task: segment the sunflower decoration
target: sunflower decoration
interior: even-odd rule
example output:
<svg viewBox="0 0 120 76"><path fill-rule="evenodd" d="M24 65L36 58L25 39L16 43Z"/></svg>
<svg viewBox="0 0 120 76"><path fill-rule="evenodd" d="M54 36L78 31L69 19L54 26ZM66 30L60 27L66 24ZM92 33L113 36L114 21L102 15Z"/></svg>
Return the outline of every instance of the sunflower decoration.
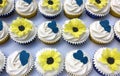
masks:
<svg viewBox="0 0 120 76"><path fill-rule="evenodd" d="M100 9L101 9L107 5L108 4L108 0L89 0L90 3L95 5L96 6Z"/></svg>
<svg viewBox="0 0 120 76"><path fill-rule="evenodd" d="M99 58L99 61L104 64L105 64L109 67L112 72L116 71L116 70L120 69L119 67L120 65L120 52L115 48L116 49L112 49L106 48L103 52L101 58Z"/></svg>
<svg viewBox="0 0 120 76"><path fill-rule="evenodd" d="M27 19L23 18L16 18L18 19L14 20L10 27L11 32L16 34L18 37L22 37L26 35L32 30L32 26L31 21L30 23Z"/></svg>
<svg viewBox="0 0 120 76"><path fill-rule="evenodd" d="M3 8L7 5L8 1L7 3L7 0L0 0L0 7Z"/></svg>
<svg viewBox="0 0 120 76"><path fill-rule="evenodd" d="M77 19L74 19L70 20L66 25L65 23L64 32L65 32L69 33L75 37L75 38L79 38L84 32L85 34L86 28L87 27L83 24L81 20Z"/></svg>
<svg viewBox="0 0 120 76"><path fill-rule="evenodd" d="M43 69L44 71L48 71L57 70L59 68L61 60L61 56L60 53L53 49L48 49L45 51L41 53L43 54L39 55L38 60L39 58L39 63Z"/></svg>
<svg viewBox="0 0 120 76"><path fill-rule="evenodd" d="M47 7L50 9L57 10L59 10L60 1L58 0L43 0L42 6Z"/></svg>

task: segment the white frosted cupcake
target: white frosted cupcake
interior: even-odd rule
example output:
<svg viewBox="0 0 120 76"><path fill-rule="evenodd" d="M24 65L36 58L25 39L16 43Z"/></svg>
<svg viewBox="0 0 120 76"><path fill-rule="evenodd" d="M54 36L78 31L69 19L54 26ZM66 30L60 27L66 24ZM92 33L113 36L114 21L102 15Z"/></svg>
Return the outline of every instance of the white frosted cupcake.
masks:
<svg viewBox="0 0 120 76"><path fill-rule="evenodd" d="M86 76L91 72L92 68L92 62L88 55L80 50L73 50L75 51L70 51L70 52L66 54L65 63L65 69L70 76Z"/></svg>
<svg viewBox="0 0 120 76"><path fill-rule="evenodd" d="M92 41L99 44L106 44L111 42L114 38L114 32L112 26L111 27L108 20L104 20L102 21L96 21L91 24L90 25L90 36Z"/></svg>
<svg viewBox="0 0 120 76"><path fill-rule="evenodd" d="M108 48L101 48L97 50L96 49L96 54L95 52L93 62L94 68L100 75L105 76L119 76L120 74L120 51L115 48L114 49Z"/></svg>
<svg viewBox="0 0 120 76"><path fill-rule="evenodd" d="M85 6L86 10L86 14L92 18L96 19L97 18L101 18L107 15L108 13L109 15L110 7L110 0L87 0Z"/></svg>
<svg viewBox="0 0 120 76"><path fill-rule="evenodd" d="M40 75L47 76L56 76L60 74L58 73L61 73L63 71L64 67L63 66L64 64L64 60L62 56L57 50L58 49L54 49L46 48L44 49L43 49L39 51L36 53L36 57L35 66L37 70L40 74Z"/></svg>
<svg viewBox="0 0 120 76"><path fill-rule="evenodd" d="M120 43L120 20L116 22L114 26L114 29L115 37Z"/></svg>
<svg viewBox="0 0 120 76"><path fill-rule="evenodd" d="M37 2L34 0L17 0L15 7L17 13L21 16L26 18L30 18L36 15L37 13L38 5L37 7Z"/></svg>
<svg viewBox="0 0 120 76"><path fill-rule="evenodd" d="M6 17L12 15L14 11L14 0L1 0L0 3L0 17Z"/></svg>
<svg viewBox="0 0 120 76"><path fill-rule="evenodd" d="M9 39L9 35L8 31L9 27L7 23L3 21L0 20L0 44L6 43L5 42Z"/></svg>
<svg viewBox="0 0 120 76"><path fill-rule="evenodd" d="M33 64L33 59L32 55L28 52L24 50L22 51L16 51L12 53L12 54L8 56L7 60L6 71L10 76L24 76L28 75L28 72L29 74L32 69L33 67L34 62Z"/></svg>
<svg viewBox="0 0 120 76"><path fill-rule="evenodd" d="M59 25L54 21L48 21L43 23L39 26L38 31L38 38L43 42L47 44L53 44L59 41L61 37L61 29Z"/></svg>
<svg viewBox="0 0 120 76"><path fill-rule="evenodd" d="M64 11L65 15L69 18L77 18L83 13L84 9L84 0L65 0L64 3Z"/></svg>
<svg viewBox="0 0 120 76"><path fill-rule="evenodd" d="M60 14L62 11L62 5L61 0L40 0L39 5L38 3L39 9L39 10L43 16L49 19L51 19L56 18L59 14L60 16Z"/></svg>
<svg viewBox="0 0 120 76"><path fill-rule="evenodd" d="M2 72L5 67L6 62L6 58L4 54L0 51L0 72Z"/></svg>
<svg viewBox="0 0 120 76"><path fill-rule="evenodd" d="M83 43L88 39L89 35L89 31L85 24L84 24L82 20L76 18L74 19L73 19L65 21L65 22L62 29L62 33L64 40L65 40L71 44L79 44Z"/></svg>
<svg viewBox="0 0 120 76"><path fill-rule="evenodd" d="M111 12L110 10L111 15L116 16L114 17L119 17L120 19L120 0L111 0Z"/></svg>
<svg viewBox="0 0 120 76"><path fill-rule="evenodd" d="M11 25L9 30L11 38L15 41L21 44L27 44L31 42L36 38L37 30L35 26L32 21L29 20L24 18L20 18L18 17L15 21L14 19Z"/></svg>

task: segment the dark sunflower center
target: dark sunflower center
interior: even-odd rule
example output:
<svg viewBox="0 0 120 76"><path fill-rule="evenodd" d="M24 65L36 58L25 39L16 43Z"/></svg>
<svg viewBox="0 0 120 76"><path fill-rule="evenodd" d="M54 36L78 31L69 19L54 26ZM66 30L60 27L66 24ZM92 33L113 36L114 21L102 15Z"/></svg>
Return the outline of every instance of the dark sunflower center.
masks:
<svg viewBox="0 0 120 76"><path fill-rule="evenodd" d="M76 27L71 28L73 29L73 32L78 32L78 28Z"/></svg>
<svg viewBox="0 0 120 76"><path fill-rule="evenodd" d="M0 0L0 4L4 3L3 2L3 0Z"/></svg>
<svg viewBox="0 0 120 76"><path fill-rule="evenodd" d="M22 25L18 27L20 31L24 31L25 29L26 28Z"/></svg>
<svg viewBox="0 0 120 76"><path fill-rule="evenodd" d="M48 0L48 4L53 5L53 1L52 0Z"/></svg>
<svg viewBox="0 0 120 76"><path fill-rule="evenodd" d="M101 0L95 0L99 5L101 2Z"/></svg>
<svg viewBox="0 0 120 76"><path fill-rule="evenodd" d="M54 59L52 57L48 57L50 58L47 58L47 64L51 64L54 63Z"/></svg>
<svg viewBox="0 0 120 76"><path fill-rule="evenodd" d="M107 61L109 64L113 64L114 62L114 58L110 57L109 58L108 56Z"/></svg>

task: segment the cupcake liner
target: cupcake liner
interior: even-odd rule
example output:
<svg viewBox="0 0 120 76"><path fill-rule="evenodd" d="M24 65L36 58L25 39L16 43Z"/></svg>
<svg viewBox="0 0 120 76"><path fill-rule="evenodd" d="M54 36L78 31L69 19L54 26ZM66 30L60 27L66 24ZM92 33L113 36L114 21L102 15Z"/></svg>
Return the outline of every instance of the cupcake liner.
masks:
<svg viewBox="0 0 120 76"><path fill-rule="evenodd" d="M9 35L5 35L7 36L1 40L0 39L0 44L3 44L9 40Z"/></svg>
<svg viewBox="0 0 120 76"><path fill-rule="evenodd" d="M62 61L60 65L60 68L58 74L54 75L57 76L61 73L63 72L64 68L64 57L62 55L61 53L61 55ZM37 66L38 66L37 61L36 63L36 59L34 65L38 73L42 76L43 76L43 75L39 70ZM45 48L47 49L42 49L41 54L44 50L49 49L53 49L51 48ZM55 48L54 47L54 49L55 49ZM57 50L56 49L56 51L57 51ZM59 51L58 50L58 52L59 52ZM37 60L37 57L36 58Z"/></svg>
<svg viewBox="0 0 120 76"><path fill-rule="evenodd" d="M115 34L114 36L116 40L120 42L120 38Z"/></svg>
<svg viewBox="0 0 120 76"><path fill-rule="evenodd" d="M110 13L112 16L120 18L120 14L119 14L114 11L113 10L111 7L110 12Z"/></svg>
<svg viewBox="0 0 120 76"><path fill-rule="evenodd" d="M64 9L64 13L66 17L70 19L74 18L78 18L83 14L71 15L69 14L65 12L65 11Z"/></svg>
<svg viewBox="0 0 120 76"><path fill-rule="evenodd" d="M60 16L61 12L59 14L52 16L46 15L42 13L41 13L45 18L50 19L54 19L59 16Z"/></svg>
<svg viewBox="0 0 120 76"><path fill-rule="evenodd" d="M91 33L90 36L90 40L97 44L104 45L112 42L114 38L114 36L112 40L106 43L101 41L99 41L95 39L91 36Z"/></svg>
<svg viewBox="0 0 120 76"><path fill-rule="evenodd" d="M36 16L38 11L33 12L31 15L23 15L19 13L16 11L18 15L19 15L24 18L31 18L35 16Z"/></svg>
<svg viewBox="0 0 120 76"><path fill-rule="evenodd" d="M3 18L13 15L15 11L15 9L13 9L13 10L6 14L0 15L1 18Z"/></svg>
<svg viewBox="0 0 120 76"><path fill-rule="evenodd" d="M7 57L1 52L4 56L4 61L5 59L4 65L0 71L1 74L5 68L6 64Z"/></svg>

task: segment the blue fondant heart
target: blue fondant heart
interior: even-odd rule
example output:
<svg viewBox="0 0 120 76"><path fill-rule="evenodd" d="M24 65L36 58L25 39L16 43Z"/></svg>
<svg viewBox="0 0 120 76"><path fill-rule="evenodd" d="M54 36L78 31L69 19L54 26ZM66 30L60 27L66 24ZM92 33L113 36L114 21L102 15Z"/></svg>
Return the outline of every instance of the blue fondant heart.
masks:
<svg viewBox="0 0 120 76"><path fill-rule="evenodd" d="M52 22L48 23L48 27L55 33L59 33L57 32L59 31L57 25L55 21L50 21Z"/></svg>
<svg viewBox="0 0 120 76"><path fill-rule="evenodd" d="M107 20L102 20L104 21L100 21L101 26L103 27L105 31L110 32L111 30L111 26L109 25L109 21Z"/></svg>
<svg viewBox="0 0 120 76"><path fill-rule="evenodd" d="M88 58L85 56L84 58L83 52L80 50L77 51L77 52L73 54L73 57L78 60L84 64L86 64L88 62Z"/></svg>
<svg viewBox="0 0 120 76"><path fill-rule="evenodd" d="M23 0L29 4L31 4L32 0Z"/></svg>
<svg viewBox="0 0 120 76"><path fill-rule="evenodd" d="M27 52L23 50L23 51L20 52L20 56L19 56L21 63L23 66L27 64L29 59L29 55L30 56L28 52L27 54Z"/></svg>
<svg viewBox="0 0 120 76"><path fill-rule="evenodd" d="M82 64L86 64L88 62L88 58L86 56L82 58L81 61L82 62L84 63Z"/></svg>
<svg viewBox="0 0 120 76"><path fill-rule="evenodd" d="M0 21L0 31L3 30L3 24L1 20Z"/></svg>
<svg viewBox="0 0 120 76"><path fill-rule="evenodd" d="M83 3L83 0L76 0L76 2L80 7Z"/></svg>

